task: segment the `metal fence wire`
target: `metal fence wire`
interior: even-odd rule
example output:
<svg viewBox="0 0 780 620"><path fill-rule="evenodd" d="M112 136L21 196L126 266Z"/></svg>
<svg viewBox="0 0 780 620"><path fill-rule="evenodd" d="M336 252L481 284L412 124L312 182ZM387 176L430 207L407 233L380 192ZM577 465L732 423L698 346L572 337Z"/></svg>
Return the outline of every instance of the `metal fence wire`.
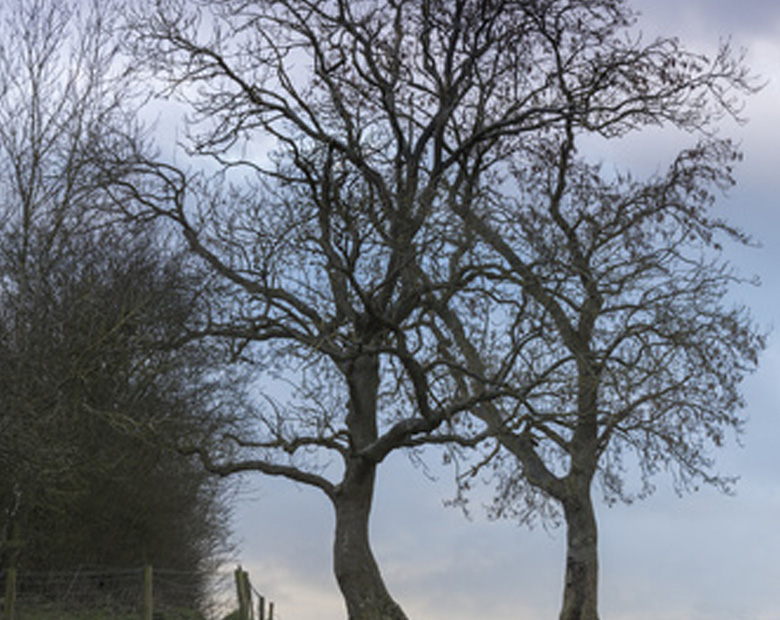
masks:
<svg viewBox="0 0 780 620"><path fill-rule="evenodd" d="M153 620L201 620L208 604L204 597L207 586L201 573L161 569L148 572L148 567L120 568L96 568L80 567L70 570L37 572L20 570L15 575L13 612L13 620L126 620L142 618L144 610L145 575L153 575L150 586L153 597ZM8 590L8 574L4 571L0 576L0 583ZM9 617L9 606L3 601L3 619Z"/></svg>

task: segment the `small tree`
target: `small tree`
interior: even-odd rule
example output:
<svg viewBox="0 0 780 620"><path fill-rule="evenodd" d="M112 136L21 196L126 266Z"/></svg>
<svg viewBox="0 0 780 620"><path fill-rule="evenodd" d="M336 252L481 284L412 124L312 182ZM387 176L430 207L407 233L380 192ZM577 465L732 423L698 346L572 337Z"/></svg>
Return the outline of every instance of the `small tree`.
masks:
<svg viewBox="0 0 780 620"><path fill-rule="evenodd" d="M464 302L455 299L438 310L454 338L447 343L454 362L470 366L472 389L479 389L511 366L505 377L514 395L473 409L478 418L488 425L499 446L491 463L499 489L493 512L527 520L550 509L562 514L567 528L567 555L562 620L595 620L598 616L597 529L590 490L597 479L608 501L642 498L653 489L649 477L663 469L671 471L679 492L705 482L727 490L730 480L714 472L710 449L721 445L728 434L742 429L740 382L754 368L765 341L742 306L728 306L731 287L744 282L722 258L722 242L750 243L742 233L712 213L717 194L733 185L732 167L742 157L729 141L715 138L713 127L720 116L738 114L735 92L752 92L744 71L725 46L712 61L682 52L674 41L659 40L644 48L615 36L630 22L620 4L601 5L604 29L583 27L575 3L549 3L539 14L548 60L564 110L560 123L549 123L543 133L527 137L507 155L500 182L483 189L480 201L452 203L465 228L461 265L489 277L495 330L474 329L463 317ZM608 173L577 150L588 136L616 138L650 125L667 123L701 136L698 144L679 153L666 172L641 181L622 171ZM624 480L635 472L642 482L638 490L627 489Z"/></svg>
<svg viewBox="0 0 780 620"><path fill-rule="evenodd" d="M561 508L567 528L567 565L562 619L597 618L597 532L591 496L592 483L597 478L608 502L646 496L652 489L650 476L665 468L673 473L677 490L690 489L703 482L728 490L729 480L714 473L709 448L721 446L728 432L742 430L740 381L755 365L764 341L742 307L730 308L725 301L730 287L741 281L718 256L719 236L742 242L740 233L708 214L711 197L709 185L728 181L727 169L735 155L726 143L716 143L681 153L666 175L642 183L625 178L606 181L594 167L568 158L566 145L546 152L544 173L521 192L522 198L504 203L500 235L485 215L468 214L467 221L517 278L504 292L516 287L517 314L506 308L515 365L509 376L517 395L502 407L486 405L476 414L492 428L505 453L493 462L499 487L493 513L530 519L551 499ZM502 347L480 348L464 329L457 338L457 349L471 364L476 374L490 372ZM643 482L638 492L627 490L623 481L636 471ZM443 311L458 333L455 314Z"/></svg>
<svg viewBox="0 0 780 620"><path fill-rule="evenodd" d="M182 326L193 311L191 283L182 277L181 265L150 251L150 242L103 233L93 238L83 234L77 237L78 247L52 264L44 277L28 278L24 310L25 332L19 330L17 297L9 292L0 297L2 313L14 330L0 329L1 391L6 407L4 418L13 430L11 442L3 441L0 453L7 462L5 479L11 499L19 500L2 522L20 524L25 543L21 564L36 571L71 569L75 564L125 566L148 562L195 573L206 569L224 547L225 520L217 512L222 509L220 489L202 471L159 443L152 443L138 433L153 419L166 430L187 428L193 419L202 422L214 388L208 378L215 360L193 345L170 347L183 336ZM196 600L202 593L202 576L191 579L191 599Z"/></svg>

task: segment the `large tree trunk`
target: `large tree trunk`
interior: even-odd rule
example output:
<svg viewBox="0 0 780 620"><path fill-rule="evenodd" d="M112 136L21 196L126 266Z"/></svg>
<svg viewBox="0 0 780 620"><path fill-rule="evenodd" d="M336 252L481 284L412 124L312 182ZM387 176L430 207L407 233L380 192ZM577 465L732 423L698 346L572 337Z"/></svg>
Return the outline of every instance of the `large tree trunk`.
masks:
<svg viewBox="0 0 780 620"><path fill-rule="evenodd" d="M567 529L567 557L563 604L559 620L598 620L598 561L597 526L594 509L590 493L590 481L582 480L571 486L569 492L563 502L563 506Z"/></svg>
<svg viewBox="0 0 780 620"><path fill-rule="evenodd" d="M362 450L377 440L377 397L379 382L379 362L376 354L357 355L343 368L350 392L349 413L346 421L354 453L346 460L343 480L332 496L335 512L334 571L347 606L349 620L406 620L406 616L387 590L372 552L369 539L369 521L374 492L377 463L359 455Z"/></svg>
<svg viewBox="0 0 780 620"><path fill-rule="evenodd" d="M369 519L374 489L375 464L357 461L350 463L341 487L334 498L336 529L334 545L334 570L340 588L346 602L349 620L406 620L406 616L387 590L370 547L369 536Z"/></svg>

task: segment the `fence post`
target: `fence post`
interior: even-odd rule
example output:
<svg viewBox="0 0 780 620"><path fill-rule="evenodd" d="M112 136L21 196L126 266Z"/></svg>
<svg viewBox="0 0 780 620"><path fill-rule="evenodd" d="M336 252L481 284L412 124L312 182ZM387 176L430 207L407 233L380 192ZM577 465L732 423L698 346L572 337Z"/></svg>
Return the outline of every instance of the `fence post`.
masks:
<svg viewBox="0 0 780 620"><path fill-rule="evenodd" d="M17 566L19 554L24 543L21 539L19 522L14 520L11 529L10 538L0 542L0 548L4 547L10 550L9 566L6 575L5 592L3 608L3 620L16 620L17 578Z"/></svg>
<svg viewBox="0 0 780 620"><path fill-rule="evenodd" d="M235 577L239 610L239 620L253 620L254 615L251 600L251 590L248 573L239 566L235 572Z"/></svg>
<svg viewBox="0 0 780 620"><path fill-rule="evenodd" d="M13 566L8 569L6 576L5 592L3 616L4 620L15 620L16 587L17 575L16 567Z"/></svg>
<svg viewBox="0 0 780 620"><path fill-rule="evenodd" d="M144 568L143 602L143 620L152 620L153 616L153 567L148 563Z"/></svg>
<svg viewBox="0 0 780 620"><path fill-rule="evenodd" d="M248 613L247 620L254 620L254 610L252 606L252 588L250 583L249 574L247 571L242 571L243 587L244 592L246 597L246 606Z"/></svg>

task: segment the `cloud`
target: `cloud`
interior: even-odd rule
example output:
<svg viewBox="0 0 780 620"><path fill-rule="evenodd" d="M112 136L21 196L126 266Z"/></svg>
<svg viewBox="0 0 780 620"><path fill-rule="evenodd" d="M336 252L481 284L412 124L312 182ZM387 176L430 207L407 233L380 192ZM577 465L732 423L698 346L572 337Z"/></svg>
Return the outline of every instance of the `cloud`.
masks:
<svg viewBox="0 0 780 620"><path fill-rule="evenodd" d="M767 502L764 488L759 494L741 493L737 499L708 492L682 499L667 494L654 498L644 507L621 508L602 512L602 602L605 617L633 620L657 618L724 620L756 618L776 607L776 587L780 574L774 561L780 551L774 531L777 511L771 509L774 501Z"/></svg>
<svg viewBox="0 0 780 620"><path fill-rule="evenodd" d="M662 34L672 36L679 36L686 42L697 39L726 38L732 35L739 44L739 40L768 34L780 27L780 5L774 0L753 0L738 2L731 0L687 0L683 2L676 0L635 0L627 3L641 12L641 27L650 34Z"/></svg>

